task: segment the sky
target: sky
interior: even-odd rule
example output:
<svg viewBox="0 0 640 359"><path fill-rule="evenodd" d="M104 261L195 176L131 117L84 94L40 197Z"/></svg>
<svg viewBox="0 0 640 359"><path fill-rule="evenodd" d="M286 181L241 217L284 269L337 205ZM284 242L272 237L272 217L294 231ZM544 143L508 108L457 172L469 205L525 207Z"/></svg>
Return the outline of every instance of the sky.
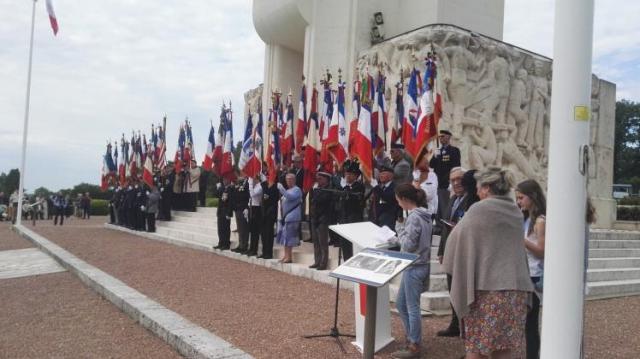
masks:
<svg viewBox="0 0 640 359"><path fill-rule="evenodd" d="M151 123L158 124L166 113L168 120L168 156L174 152L179 125L187 116L192 123L197 157L203 156L211 120L218 122L220 105L231 101L235 112L235 136L237 141L242 133L243 93L262 83L264 44L254 30L251 13L252 0L137 1L133 0L89 1L53 0L61 32L53 36L47 17L44 0L36 2L36 16L26 175L27 191L43 186L53 190L70 187L81 182L98 183L106 141L120 139L123 132L130 138L132 129L149 133ZM0 153L0 173L19 167L21 150L27 76L28 46L32 4L31 0L0 0ZM595 0L593 72L601 78L617 84L617 99L640 101L640 22L636 20L640 11L640 0ZM553 0L505 0L504 41L549 57L553 57Z"/></svg>

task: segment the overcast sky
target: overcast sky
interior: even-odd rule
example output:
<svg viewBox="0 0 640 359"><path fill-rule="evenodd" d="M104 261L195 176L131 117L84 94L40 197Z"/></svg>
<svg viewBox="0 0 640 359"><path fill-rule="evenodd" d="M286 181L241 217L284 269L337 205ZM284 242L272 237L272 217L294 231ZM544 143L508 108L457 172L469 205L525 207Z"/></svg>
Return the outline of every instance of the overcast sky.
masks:
<svg viewBox="0 0 640 359"><path fill-rule="evenodd" d="M123 130L129 138L133 129L149 132L150 123L159 123L166 112L168 119L168 154L174 153L179 123L187 116L193 123L197 157L201 157L205 148L210 119L217 120L222 102L232 101L236 114L236 138L241 135L243 93L262 82L264 45L253 29L250 0L137 1L133 0L88 1L53 0L61 30L54 39L47 18L44 0L37 2L26 188L31 190L42 185L53 190L70 187L81 182L98 183L106 139L119 140ZM25 93L31 0L0 0L0 173L19 166ZM593 73L617 84L617 97L640 101L640 4L640 0L596 0ZM505 0L504 41L547 56L553 57L553 0Z"/></svg>

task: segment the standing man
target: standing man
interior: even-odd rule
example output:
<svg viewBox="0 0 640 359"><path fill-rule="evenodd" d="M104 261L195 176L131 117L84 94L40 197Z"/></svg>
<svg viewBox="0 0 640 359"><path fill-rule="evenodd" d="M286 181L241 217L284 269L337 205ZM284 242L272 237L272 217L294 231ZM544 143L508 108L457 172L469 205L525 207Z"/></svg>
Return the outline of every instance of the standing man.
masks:
<svg viewBox="0 0 640 359"><path fill-rule="evenodd" d="M326 270L328 265L328 250L329 246L328 241L329 234L328 230L328 226L333 223L334 208L333 204L333 195L329 190L330 188L331 174L322 171L318 171L316 177L317 187L313 190L310 201L311 204L310 213L313 235L312 235L314 247L314 264L308 267L320 270Z"/></svg>
<svg viewBox="0 0 640 359"><path fill-rule="evenodd" d="M379 226L386 226L392 230L395 231L396 222L401 212L401 209L397 202L395 194L395 186L393 181L394 171L392 167L382 166L380 171L378 184L372 188L372 204L374 216L374 223Z"/></svg>
<svg viewBox="0 0 640 359"><path fill-rule="evenodd" d="M118 185L114 190L111 200L109 202L109 206L110 224L117 224L117 210L118 212L117 205L118 199L120 192L120 188Z"/></svg>
<svg viewBox="0 0 640 359"><path fill-rule="evenodd" d="M217 219L218 245L213 249L226 250L230 249L230 235L231 231L230 227L231 219L233 215L233 209L230 200L230 196L233 189L231 182L228 178L224 177L222 179L222 185L219 181L216 186L216 197L218 198Z"/></svg>
<svg viewBox="0 0 640 359"><path fill-rule="evenodd" d="M444 209L448 207L450 195L448 187L449 189L449 175L452 168L461 166L460 162L461 160L460 152L458 148L451 145L450 144L452 133L446 130L441 130L438 137L441 144L441 146L432 156L429 164L431 168L433 168L438 178L438 205L437 218L445 218L443 215ZM436 223L436 228L441 228L440 224Z"/></svg>
<svg viewBox="0 0 640 359"><path fill-rule="evenodd" d="M160 192L156 186L152 184L150 191L147 191L146 215L147 225L147 231L152 233L156 231L155 220L156 222L156 214L158 213L161 196Z"/></svg>
<svg viewBox="0 0 640 359"><path fill-rule="evenodd" d="M248 222L249 218L249 211L248 207L249 203L249 185L247 179L244 177L240 177L232 193L230 202L235 214L238 233L239 243L237 247L232 250L232 252L243 254L248 251L249 230L249 226Z"/></svg>
<svg viewBox="0 0 640 359"><path fill-rule="evenodd" d="M129 178L129 183L127 189L125 193L124 207L126 212L126 221L125 223L127 228L131 229L135 229L136 217L135 212L136 190L133 185L134 180Z"/></svg>
<svg viewBox="0 0 640 359"><path fill-rule="evenodd" d="M257 178L248 178L248 184L250 197L249 204L249 217L250 239L249 249L245 254L248 256L257 256L258 248L262 226L262 208L261 208L263 197L263 188L259 180L259 174Z"/></svg>
<svg viewBox="0 0 640 359"><path fill-rule="evenodd" d="M166 221L171 221L171 208L173 196L173 192L175 179L175 175L174 170L172 166L167 166L164 170L161 179L161 183L160 187L161 197L160 211L159 214L158 219Z"/></svg>
<svg viewBox="0 0 640 359"><path fill-rule="evenodd" d="M54 212L55 213L54 220L54 226L58 224L58 217L60 217L60 225L62 226L64 221L65 213L65 209L67 205L67 202L64 196L62 196L61 192L59 192L54 196L53 200Z"/></svg>
<svg viewBox="0 0 640 359"><path fill-rule="evenodd" d="M206 198L207 186L210 173L209 171L202 170L205 166L201 166L199 181L199 191L198 195L199 199L199 206L201 207L205 207L206 205Z"/></svg>
<svg viewBox="0 0 640 359"><path fill-rule="evenodd" d="M358 162L354 160L347 160L344 164L345 180L346 184L341 188L344 193L341 197L342 201L340 217L340 223L344 224L360 222L364 220L363 216L364 208L364 196L365 188L362 182L358 180L361 173ZM340 245L343 255L345 261L353 256L353 247L351 242L340 236Z"/></svg>
<svg viewBox="0 0 640 359"><path fill-rule="evenodd" d="M142 184L136 182L135 189L135 199L134 204L135 216L134 229L140 231L145 231L146 225L146 218L147 192Z"/></svg>
<svg viewBox="0 0 640 359"><path fill-rule="evenodd" d="M395 186L405 183L411 183L412 179L412 172L410 163L406 160L404 150L404 145L397 143L392 143L390 152L391 158L391 166L393 169L394 174L393 181Z"/></svg>
<svg viewBox="0 0 640 359"><path fill-rule="evenodd" d="M262 254L258 258L269 259L273 259L273 248L275 233L274 227L277 220L278 208L278 204L280 197L280 193L275 182L271 187L266 179L261 183L263 196L262 203L262 229L261 233L262 249Z"/></svg>

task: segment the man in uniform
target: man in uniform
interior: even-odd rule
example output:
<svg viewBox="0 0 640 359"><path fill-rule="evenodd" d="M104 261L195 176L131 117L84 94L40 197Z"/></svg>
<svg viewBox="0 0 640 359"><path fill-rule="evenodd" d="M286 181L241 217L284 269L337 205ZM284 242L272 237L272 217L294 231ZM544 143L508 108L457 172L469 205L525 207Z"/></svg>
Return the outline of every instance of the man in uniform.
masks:
<svg viewBox="0 0 640 359"><path fill-rule="evenodd" d="M380 170L379 179L377 185L372 188L372 202L374 223L379 226L386 226L394 231L397 219L401 211L395 196L395 185L392 180L394 176L394 171L392 167L383 166Z"/></svg>
<svg viewBox="0 0 640 359"><path fill-rule="evenodd" d="M237 247L232 250L234 252L243 254L248 251L249 230L249 226L248 222L249 218L249 211L248 207L249 203L249 185L247 179L244 177L240 177L231 194L231 204L235 214L238 233L239 243Z"/></svg>
<svg viewBox="0 0 640 359"><path fill-rule="evenodd" d="M326 270L328 265L328 250L329 246L328 241L329 234L328 229L328 225L333 224L334 206L334 200L332 192L330 190L331 174L322 171L318 171L316 176L317 186L312 192L310 202L311 203L310 210L311 224L313 233L312 237L314 246L314 264L308 267L320 270Z"/></svg>
<svg viewBox="0 0 640 359"><path fill-rule="evenodd" d="M261 184L263 197L262 202L262 229L261 233L262 249L262 254L258 258L273 259L273 246L275 234L274 228L277 220L278 206L278 202L280 198L280 194L276 184L269 186L268 180L264 180Z"/></svg>
<svg viewBox="0 0 640 359"><path fill-rule="evenodd" d="M441 130L438 137L441 144L441 146L432 156L429 164L431 168L433 168L438 178L438 205L437 218L443 218L443 213L449 204L450 194L448 189L449 187L449 175L452 168L459 167L461 159L459 149L451 145L450 144L452 133L446 130ZM440 227L440 223L436 223L436 227Z"/></svg>
<svg viewBox="0 0 640 359"><path fill-rule="evenodd" d="M134 188L134 180L130 179L127 189L125 193L125 200L124 205L126 212L126 227L130 229L135 229L136 217L135 207L136 197L137 192Z"/></svg>
<svg viewBox="0 0 640 359"><path fill-rule="evenodd" d="M144 185L137 182L134 188L135 194L135 207L134 205L135 213L135 230L141 231L145 231L146 225L146 207L147 201L146 190Z"/></svg>
<svg viewBox="0 0 640 359"><path fill-rule="evenodd" d="M411 164L406 160L404 150L404 145L397 143L393 143L391 146L390 156L391 154L391 166L393 169L394 174L393 181L395 186L405 183L411 183L412 179L412 175Z"/></svg>
<svg viewBox="0 0 640 359"><path fill-rule="evenodd" d="M230 180L223 176L222 181L222 185L219 181L216 186L216 196L218 199L218 205L216 213L217 219L218 245L213 248L215 249L226 250L230 249L230 235L231 231L230 227L231 219L233 215L233 209L230 200L231 192L234 190Z"/></svg>
<svg viewBox="0 0 640 359"><path fill-rule="evenodd" d="M166 166L163 172L164 174L161 179L161 184L159 187L161 194L161 199L160 210L158 218L159 220L170 221L171 219L171 208L173 197L173 193L175 178L175 174L173 168L174 167Z"/></svg>
<svg viewBox="0 0 640 359"><path fill-rule="evenodd" d="M340 224L363 222L364 200L365 187L358 179L361 174L358 161L352 160L346 160L343 166L345 174L345 183L342 187L343 194L341 197L341 209ZM351 242L341 236L340 241L343 257L345 261L352 257L353 253L353 247Z"/></svg>
<svg viewBox="0 0 640 359"><path fill-rule="evenodd" d="M249 249L245 254L248 256L257 256L258 249L261 231L262 229L262 212L263 188L258 178L248 178L248 185L250 197L249 202L249 217L250 239Z"/></svg>

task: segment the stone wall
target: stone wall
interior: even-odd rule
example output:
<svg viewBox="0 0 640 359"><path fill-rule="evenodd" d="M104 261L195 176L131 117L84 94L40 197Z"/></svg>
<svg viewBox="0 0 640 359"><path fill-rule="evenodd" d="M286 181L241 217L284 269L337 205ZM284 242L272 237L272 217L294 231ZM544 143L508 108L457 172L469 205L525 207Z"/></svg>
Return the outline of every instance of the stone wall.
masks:
<svg viewBox="0 0 640 359"><path fill-rule="evenodd" d="M436 51L438 62L437 86L442 90L443 114L439 129L449 129L454 135L454 142L461 150L463 167L481 169L491 165L509 167L519 180L530 178L536 179L546 188L547 178L552 65L551 59L494 39L486 37L449 25L432 25L391 39L360 52L356 68L362 75L368 67L370 73L375 76L379 67L387 77L387 101L391 118L395 112L395 84L399 81L402 68L405 87L412 67L424 71L424 60L430 51ZM611 198L615 105L615 85L593 76L592 92L591 145L593 149L588 190L598 210L598 228L610 228L615 217L615 203Z"/></svg>

